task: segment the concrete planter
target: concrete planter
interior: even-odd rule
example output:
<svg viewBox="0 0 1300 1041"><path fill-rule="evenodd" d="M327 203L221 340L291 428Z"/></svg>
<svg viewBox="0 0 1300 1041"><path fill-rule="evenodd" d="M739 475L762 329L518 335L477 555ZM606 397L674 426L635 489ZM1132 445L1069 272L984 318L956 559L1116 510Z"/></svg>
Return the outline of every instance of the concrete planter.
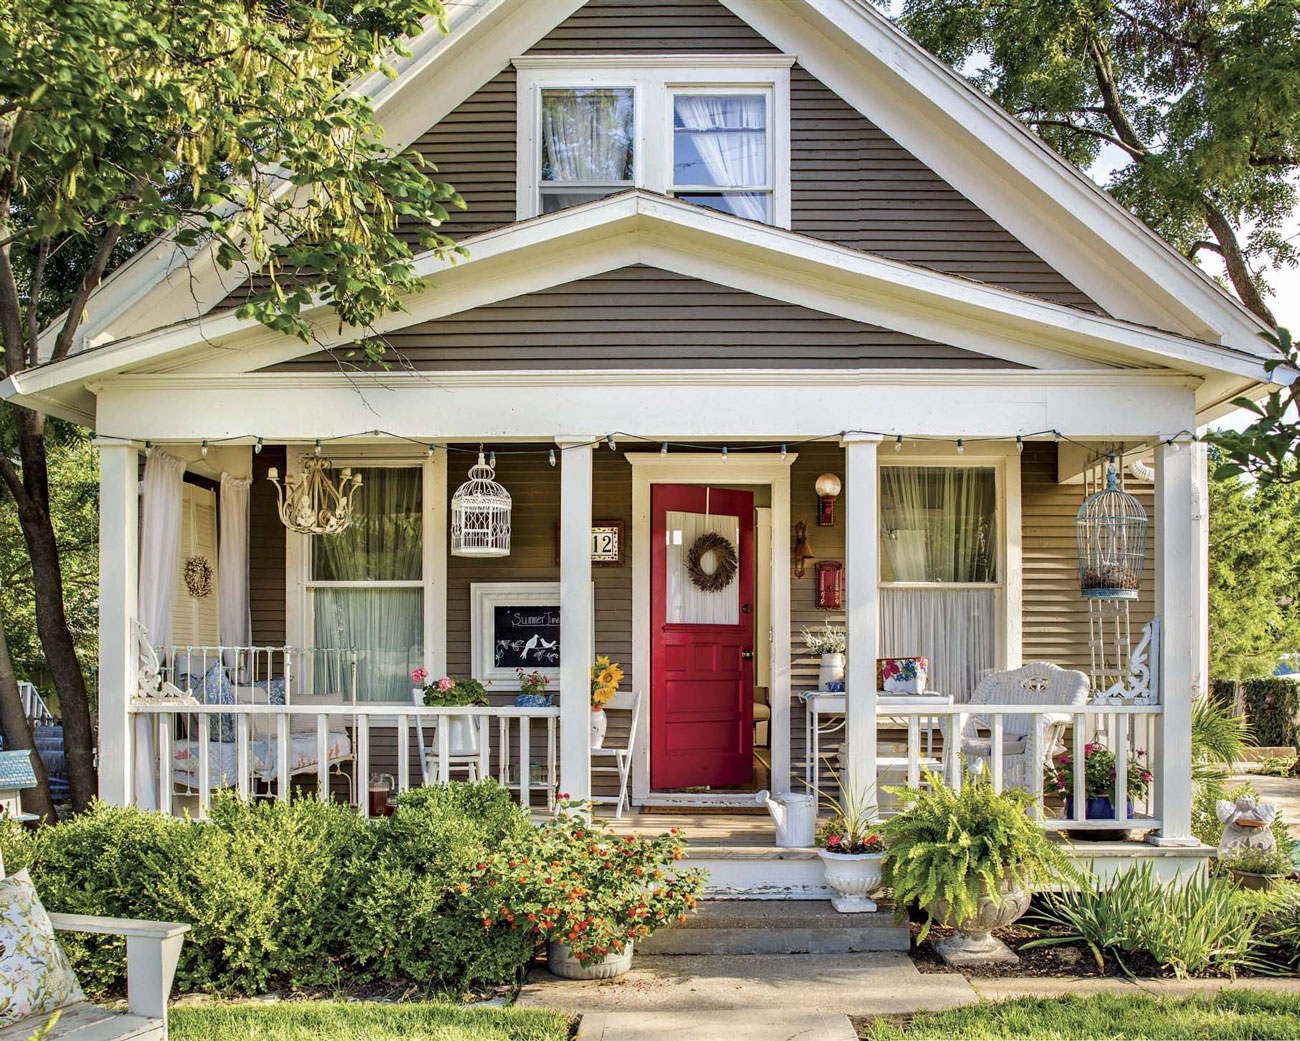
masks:
<svg viewBox="0 0 1300 1041"><path fill-rule="evenodd" d="M1255 890L1270 890L1275 888L1283 881L1285 876L1278 874L1266 874L1244 871L1233 868L1229 868L1230 873L1238 886L1244 889Z"/></svg>
<svg viewBox="0 0 1300 1041"><path fill-rule="evenodd" d="M1000 891L1000 902L995 902L986 884L981 882L976 913L970 917L952 924L956 932L935 944L936 950L947 963L953 965L988 964L1000 962L1016 963L1019 959L1006 945L991 935L991 930L1011 925L1028 910L1031 894L1009 882L1003 882ZM927 908L937 922L947 921L949 907L947 900L937 900Z"/></svg>
<svg viewBox="0 0 1300 1041"><path fill-rule="evenodd" d="M875 912L878 906L869 896L881 887L883 854L853 854L837 853L822 849L818 853L824 864L827 884L836 894L831 901L834 908L841 913Z"/></svg>
<svg viewBox="0 0 1300 1041"><path fill-rule="evenodd" d="M568 947L552 940L548 945L547 967L552 974L560 978L578 980L593 980L614 978L625 973L630 969L633 952L633 945L630 941L622 954L610 955L598 962L581 963Z"/></svg>

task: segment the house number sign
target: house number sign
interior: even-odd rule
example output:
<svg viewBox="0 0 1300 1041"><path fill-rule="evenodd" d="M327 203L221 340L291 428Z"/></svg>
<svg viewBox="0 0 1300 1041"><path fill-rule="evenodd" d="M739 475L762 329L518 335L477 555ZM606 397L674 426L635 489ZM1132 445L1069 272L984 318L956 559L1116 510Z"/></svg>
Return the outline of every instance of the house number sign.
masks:
<svg viewBox="0 0 1300 1041"><path fill-rule="evenodd" d="M616 567L621 565L623 561L624 535L624 521L597 520L592 523L591 561L593 566ZM559 526L557 522L556 549L556 560L559 564Z"/></svg>

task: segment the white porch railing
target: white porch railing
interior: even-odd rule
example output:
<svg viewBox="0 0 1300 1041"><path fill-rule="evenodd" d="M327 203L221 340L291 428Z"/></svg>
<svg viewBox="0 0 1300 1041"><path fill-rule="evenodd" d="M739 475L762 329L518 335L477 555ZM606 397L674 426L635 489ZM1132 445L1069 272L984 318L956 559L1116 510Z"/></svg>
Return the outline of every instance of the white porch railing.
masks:
<svg viewBox="0 0 1300 1041"><path fill-rule="evenodd" d="M1162 711L1161 705L1097 704L1064 707L1059 705L999 705L899 706L891 701L887 716L906 721L907 755L904 762L881 757L876 767L907 766L907 787L918 787L922 779L922 721L938 717L944 738L940 767L949 785L959 791L963 778L960 735L972 716L987 722L989 749L987 763L995 790L1007 788L1007 759L1023 754L1026 786L1033 797L1036 815L1044 827L1054 830L1077 831L1124 828L1160 829L1162 821L1150 812L1156 804L1156 787L1164 781L1158 766L1148 758L1144 766L1153 776L1142 799L1130 799L1127 788L1128 769L1137 752L1149 753L1154 744L1156 720ZM1115 812L1111 818L1087 818L1084 750L1089 743L1102 744L1115 754L1115 781L1110 796ZM1065 733L1070 733L1070 782L1075 795L1069 816L1047 816L1045 805L1044 772L1054 756L1065 752ZM1034 716L1020 752L1011 749L1020 745L1019 736L1011 740L1006 733L1006 716ZM969 769L975 760L968 758L964 766Z"/></svg>

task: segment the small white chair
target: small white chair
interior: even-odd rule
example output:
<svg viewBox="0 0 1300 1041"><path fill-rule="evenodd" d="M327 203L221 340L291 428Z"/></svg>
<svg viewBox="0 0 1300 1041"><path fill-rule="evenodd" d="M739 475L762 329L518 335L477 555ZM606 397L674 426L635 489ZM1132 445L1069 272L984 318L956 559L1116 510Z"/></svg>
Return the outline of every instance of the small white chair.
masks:
<svg viewBox="0 0 1300 1041"><path fill-rule="evenodd" d="M590 750L592 760L591 773L617 773L619 780L619 794L617 800L611 800L607 797L593 797L592 802L603 802L616 801L615 819L621 819L627 802L627 791L631 765L639 724L641 693L634 690L630 696L630 703L624 701L624 695L616 695L608 707L617 711L631 709L631 721L626 740L622 747L608 745ZM597 765L598 761L612 759L613 763L609 765Z"/></svg>
<svg viewBox="0 0 1300 1041"><path fill-rule="evenodd" d="M465 770L467 782L477 782L480 778L481 749L486 739L486 728L483 724L484 717L468 717L469 731L471 735L472 751L452 752L447 758L449 775L454 770ZM423 719L417 715L415 721L423 783L427 786L438 782L439 768L439 746L437 736L438 727L444 724L448 717L438 717L431 725L431 742L426 746Z"/></svg>
<svg viewBox="0 0 1300 1041"><path fill-rule="evenodd" d="M0 1028L0 1041L26 1041L35 1036L51 1041L64 1038L92 1041L167 1041L167 1002L185 934L191 927L187 924L56 913L49 913L55 931L82 932L122 936L126 938L128 995L126 1011L106 1009L87 1002L76 1003L55 1012L30 1017ZM58 1021L45 1034L41 1031L57 1013ZM4 864L0 858L0 878L4 877Z"/></svg>
<svg viewBox="0 0 1300 1041"><path fill-rule="evenodd" d="M971 697L970 705L1046 705L1081 706L1088 702L1090 687L1089 677L1081 672L1063 669L1049 662L1031 662L1016 670L992 673L981 680ZM1006 787L1019 787L1032 790L1033 770L1041 772L1054 755L1063 750L1063 730L1070 718L1069 712L1041 714L1008 714L1003 716L1003 782ZM991 729L991 718L977 714L969 717L960 735L960 750L970 760L981 760L989 767L993 739L980 735L980 728ZM1039 744L1039 762L1030 763L1030 737L1037 717L1044 722Z"/></svg>

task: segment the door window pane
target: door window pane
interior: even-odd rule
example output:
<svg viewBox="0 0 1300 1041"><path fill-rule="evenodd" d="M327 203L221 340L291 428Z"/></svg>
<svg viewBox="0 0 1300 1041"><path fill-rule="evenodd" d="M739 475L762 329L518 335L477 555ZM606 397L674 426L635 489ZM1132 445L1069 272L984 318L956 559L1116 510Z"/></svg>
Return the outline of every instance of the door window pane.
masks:
<svg viewBox="0 0 1300 1041"><path fill-rule="evenodd" d="M312 537L314 581L388 581L419 580L422 575L422 473L419 467L365 467L356 469L362 476L362 485L354 498L354 522L340 534Z"/></svg>
<svg viewBox="0 0 1300 1041"><path fill-rule="evenodd" d="M541 97L541 211L545 213L601 198L632 186L634 166L634 97L632 88L543 89Z"/></svg>
<svg viewBox="0 0 1300 1041"><path fill-rule="evenodd" d="M687 555L695 540L707 532L719 533L729 540L734 550L739 553L740 520L734 516L677 511L665 511L666 558L665 567L665 622L669 624L702 624L739 625L739 608L740 582L738 577L722 590L715 592L703 591L692 582L687 570ZM716 565L715 554L706 554L700 565L710 573Z"/></svg>

